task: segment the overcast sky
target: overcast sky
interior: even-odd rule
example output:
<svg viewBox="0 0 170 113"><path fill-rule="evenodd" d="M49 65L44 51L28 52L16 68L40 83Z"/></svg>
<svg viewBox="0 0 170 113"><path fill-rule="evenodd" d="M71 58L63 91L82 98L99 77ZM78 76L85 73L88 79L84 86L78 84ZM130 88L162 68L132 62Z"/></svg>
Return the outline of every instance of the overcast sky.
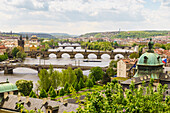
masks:
<svg viewBox="0 0 170 113"><path fill-rule="evenodd" d="M78 34L76 35L83 34L88 32L113 31L117 31L119 28L124 31L125 30L170 30L170 0L0 0L0 32L6 31L21 32L40 32L53 33L51 32L61 33Z"/></svg>

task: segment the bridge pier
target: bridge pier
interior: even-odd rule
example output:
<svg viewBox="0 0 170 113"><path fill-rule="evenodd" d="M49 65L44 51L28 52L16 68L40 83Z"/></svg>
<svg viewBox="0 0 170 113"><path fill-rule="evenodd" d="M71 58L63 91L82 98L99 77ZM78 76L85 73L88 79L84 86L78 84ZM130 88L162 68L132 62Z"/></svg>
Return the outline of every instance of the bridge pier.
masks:
<svg viewBox="0 0 170 113"><path fill-rule="evenodd" d="M72 54L70 56L71 60L73 58L75 58L75 56L76 55Z"/></svg>
<svg viewBox="0 0 170 113"><path fill-rule="evenodd" d="M4 69L4 74L13 74L13 69L10 69L6 67Z"/></svg>
<svg viewBox="0 0 170 113"><path fill-rule="evenodd" d="M39 67L37 69L38 73L40 73L40 70L43 68Z"/></svg>
<svg viewBox="0 0 170 113"><path fill-rule="evenodd" d="M110 55L110 59L114 59L115 56L114 55Z"/></svg>
<svg viewBox="0 0 170 113"><path fill-rule="evenodd" d="M97 59L101 59L101 55L97 55Z"/></svg>
<svg viewBox="0 0 170 113"><path fill-rule="evenodd" d="M88 55L84 55L84 59L87 59L88 57Z"/></svg>

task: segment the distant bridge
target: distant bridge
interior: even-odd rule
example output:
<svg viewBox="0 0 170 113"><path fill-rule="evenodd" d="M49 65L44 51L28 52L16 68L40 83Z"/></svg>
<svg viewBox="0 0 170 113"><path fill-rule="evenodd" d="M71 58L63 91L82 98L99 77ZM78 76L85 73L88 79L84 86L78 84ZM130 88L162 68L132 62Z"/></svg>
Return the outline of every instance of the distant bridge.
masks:
<svg viewBox="0 0 170 113"><path fill-rule="evenodd" d="M37 70L39 73L41 69L49 69L50 65L44 65L30 64L18 64L14 65L10 64L0 64L0 69L1 71L4 70L4 74L13 74L13 69L20 67L28 68L36 70ZM80 66L66 65L53 65L52 64L53 68L58 68L67 69L69 67L73 68L71 69L81 68L81 70L89 70L93 67L91 66ZM106 71L107 68L106 67L102 67L102 70L105 71Z"/></svg>
<svg viewBox="0 0 170 113"><path fill-rule="evenodd" d="M110 56L110 59L114 59L116 55L120 54L124 56L125 57L127 57L131 54L135 52L128 52L130 51L126 52L121 52L105 51L86 51L88 50L82 51L72 51L74 50L70 51L63 51L57 50L59 51L26 51L24 52L28 54L28 56L30 56L32 58L36 58L38 56L42 56L40 57L45 58L49 57L50 54L54 54L58 57L56 58L62 58L62 54L66 53L70 55L70 58L75 58L76 53L77 54L81 54L85 57L83 58L86 59L88 58L88 55L93 54L95 54L97 57L97 59L101 59L101 56L104 54L106 54Z"/></svg>

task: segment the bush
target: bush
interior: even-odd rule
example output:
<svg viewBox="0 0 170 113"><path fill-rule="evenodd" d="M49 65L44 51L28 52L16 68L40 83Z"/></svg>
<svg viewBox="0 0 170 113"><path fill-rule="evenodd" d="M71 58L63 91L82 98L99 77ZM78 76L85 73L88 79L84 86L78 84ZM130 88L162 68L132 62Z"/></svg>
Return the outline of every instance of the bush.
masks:
<svg viewBox="0 0 170 113"><path fill-rule="evenodd" d="M80 87L77 81L74 85L74 89L78 92L80 89Z"/></svg>
<svg viewBox="0 0 170 113"><path fill-rule="evenodd" d="M32 90L29 95L29 97L36 98L37 98L37 97L34 91Z"/></svg>
<svg viewBox="0 0 170 113"><path fill-rule="evenodd" d="M92 87L93 87L93 83L91 79L88 79L86 85L89 89Z"/></svg>
<svg viewBox="0 0 170 113"><path fill-rule="evenodd" d="M80 82L79 83L80 89L84 88L85 86L85 84L82 78L80 78Z"/></svg>
<svg viewBox="0 0 170 113"><path fill-rule="evenodd" d="M60 90L60 96L63 96L65 93L63 88L61 89Z"/></svg>
<svg viewBox="0 0 170 113"><path fill-rule="evenodd" d="M48 93L53 100L57 95L57 94L53 87L51 86L48 92Z"/></svg>
<svg viewBox="0 0 170 113"><path fill-rule="evenodd" d="M29 80L18 80L16 83L16 85L19 91L20 92L25 96L29 96L29 95L32 90L33 86L33 82Z"/></svg>
<svg viewBox="0 0 170 113"><path fill-rule="evenodd" d="M40 92L40 96L38 97L43 98L47 98L48 96L45 90L43 88Z"/></svg>

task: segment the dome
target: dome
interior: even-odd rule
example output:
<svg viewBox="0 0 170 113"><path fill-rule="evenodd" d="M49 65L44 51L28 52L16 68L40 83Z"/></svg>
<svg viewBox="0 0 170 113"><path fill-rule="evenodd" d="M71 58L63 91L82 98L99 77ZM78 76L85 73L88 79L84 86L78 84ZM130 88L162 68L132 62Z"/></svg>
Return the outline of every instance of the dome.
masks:
<svg viewBox="0 0 170 113"><path fill-rule="evenodd" d="M13 91L18 90L16 85L15 85L11 83L7 83L3 84L0 84L0 93Z"/></svg>
<svg viewBox="0 0 170 113"><path fill-rule="evenodd" d="M150 66L156 66L163 65L161 57L157 54L155 53L149 52L145 52L147 53L142 54L139 59L137 65Z"/></svg>

